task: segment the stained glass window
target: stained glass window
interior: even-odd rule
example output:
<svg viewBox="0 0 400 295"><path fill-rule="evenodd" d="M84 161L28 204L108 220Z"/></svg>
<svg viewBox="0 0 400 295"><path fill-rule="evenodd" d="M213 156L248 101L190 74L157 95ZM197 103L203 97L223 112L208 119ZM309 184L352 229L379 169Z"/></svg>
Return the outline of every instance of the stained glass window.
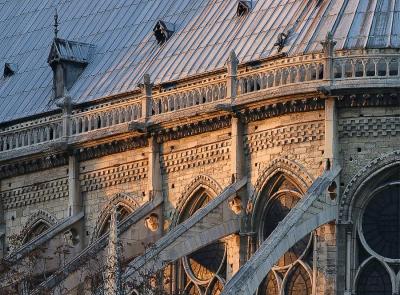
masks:
<svg viewBox="0 0 400 295"><path fill-rule="evenodd" d="M225 243L221 241L217 241L190 254L182 259L182 264L184 267L184 276L183 280L187 285L185 289L187 294L212 295L216 295L220 294L223 288L223 284L220 279L224 279L226 270L226 247ZM180 221L181 222L188 218L213 199L203 190L194 195L193 199L189 202L181 216Z"/></svg>
<svg viewBox="0 0 400 295"><path fill-rule="evenodd" d="M288 282L286 286L286 290L285 294L290 295L305 295L312 294L312 286L311 279L309 275L305 269L300 265L297 265L295 269L291 272L288 278Z"/></svg>
<svg viewBox="0 0 400 295"><path fill-rule="evenodd" d="M362 270L359 277L357 284L357 295L392 295L392 288L391 281L389 275L385 269L382 264L375 260L367 264Z"/></svg>
<svg viewBox="0 0 400 295"><path fill-rule="evenodd" d="M398 184L397 186L393 186L381 191L374 196L368 204L363 215L362 226L363 234L368 245L377 253L388 258L400 259L400 187Z"/></svg>
<svg viewBox="0 0 400 295"><path fill-rule="evenodd" d="M263 234L265 240L289 212L297 203L301 198L297 195L288 191L289 192L280 193L274 198L269 203L267 212L264 218L264 225ZM310 235L308 235L301 240L288 250L280 260L279 259L278 265L281 266L287 265L293 263L303 254L307 247L308 243L310 239Z"/></svg>

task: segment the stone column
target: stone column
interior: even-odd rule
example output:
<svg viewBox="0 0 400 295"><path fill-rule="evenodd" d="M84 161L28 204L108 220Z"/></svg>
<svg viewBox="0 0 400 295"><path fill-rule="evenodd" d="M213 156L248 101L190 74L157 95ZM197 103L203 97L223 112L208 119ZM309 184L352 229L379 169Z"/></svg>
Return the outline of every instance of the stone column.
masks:
<svg viewBox="0 0 400 295"><path fill-rule="evenodd" d="M337 127L338 123L336 107L336 101L334 97L328 97L325 101L325 143L324 156L327 167L326 168L328 169L335 166L339 166L339 154L338 133L338 129Z"/></svg>
<svg viewBox="0 0 400 295"><path fill-rule="evenodd" d="M316 240L314 246L314 252L315 250L314 259L314 273L314 294L334 295L338 293L336 293L336 279L337 275L336 264L336 235L335 224L331 223L322 226L315 232L316 236Z"/></svg>
<svg viewBox="0 0 400 295"><path fill-rule="evenodd" d="M141 105L142 111L141 118L146 119L152 115L152 90L153 84L151 83L151 79L149 74L145 74L143 77L143 83L138 85L142 90L142 98Z"/></svg>
<svg viewBox="0 0 400 295"><path fill-rule="evenodd" d="M229 57L226 62L227 72L227 98L231 98L232 102L236 99L237 93L237 70L239 61L238 60L236 55L233 49L230 53Z"/></svg>
<svg viewBox="0 0 400 295"><path fill-rule="evenodd" d="M346 268L345 291L345 295L351 295L352 293L352 262L352 234L351 227L348 226L345 231L346 235L345 234L346 242Z"/></svg>
<svg viewBox="0 0 400 295"><path fill-rule="evenodd" d="M163 198L162 191L162 179L160 163L160 145L156 142L155 136L151 136L148 140L149 144L148 165L148 194L149 198Z"/></svg>
<svg viewBox="0 0 400 295"><path fill-rule="evenodd" d="M233 276L246 261L248 249L248 241L249 237L248 232L248 217L245 211L248 199L247 190L244 188L238 192L234 198L230 200L230 205L234 204L236 212L234 212L241 220L241 227L240 234L229 237L227 245L228 245L227 251L228 263L227 276ZM232 183L241 179L246 176L245 155L244 151L243 138L244 127L243 124L238 116L233 115L231 123L231 181Z"/></svg>
<svg viewBox="0 0 400 295"><path fill-rule="evenodd" d="M69 189L68 216L72 216L77 214L82 211L83 207L82 198L80 190L79 171L79 162L78 155L72 154L69 156L69 160L68 181Z"/></svg>
<svg viewBox="0 0 400 295"><path fill-rule="evenodd" d="M237 116L233 116L231 122L232 122L231 131L231 160L232 182L237 181L245 176L244 170L245 171L244 155L243 136L243 124Z"/></svg>
<svg viewBox="0 0 400 295"><path fill-rule="evenodd" d="M63 97L61 102L57 105L62 109L62 132L61 136L64 141L68 141L68 139L71 134L71 123L72 103L71 98L68 94L67 92L66 92L64 97Z"/></svg>
<svg viewBox="0 0 400 295"><path fill-rule="evenodd" d="M235 273L239 270L240 266L241 266L239 256L240 258L240 250L241 238L238 234L234 234L224 239L226 244L227 250L227 270L226 275L227 277L227 281L231 279Z"/></svg>
<svg viewBox="0 0 400 295"><path fill-rule="evenodd" d="M321 44L323 47L323 51L325 56L324 59L325 60L324 65L324 79L327 80L332 80L333 78L333 66L334 48L335 44L336 46L336 41L333 40L333 34L329 31L325 39Z"/></svg>

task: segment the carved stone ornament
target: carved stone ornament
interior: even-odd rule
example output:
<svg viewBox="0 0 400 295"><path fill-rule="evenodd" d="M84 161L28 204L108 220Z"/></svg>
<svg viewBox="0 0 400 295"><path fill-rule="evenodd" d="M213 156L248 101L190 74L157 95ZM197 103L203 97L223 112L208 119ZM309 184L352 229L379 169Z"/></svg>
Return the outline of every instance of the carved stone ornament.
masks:
<svg viewBox="0 0 400 295"><path fill-rule="evenodd" d="M238 196L236 196L229 201L229 206L232 211L237 215L239 215L242 211L242 202L240 197Z"/></svg>
<svg viewBox="0 0 400 295"><path fill-rule="evenodd" d="M69 229L63 233L64 239L64 240L66 243L68 245L72 247L76 245L79 241L77 232L73 229Z"/></svg>
<svg viewBox="0 0 400 295"><path fill-rule="evenodd" d="M145 221L145 225L147 229L154 232L158 230L159 226L159 219L157 214L153 213L146 217Z"/></svg>

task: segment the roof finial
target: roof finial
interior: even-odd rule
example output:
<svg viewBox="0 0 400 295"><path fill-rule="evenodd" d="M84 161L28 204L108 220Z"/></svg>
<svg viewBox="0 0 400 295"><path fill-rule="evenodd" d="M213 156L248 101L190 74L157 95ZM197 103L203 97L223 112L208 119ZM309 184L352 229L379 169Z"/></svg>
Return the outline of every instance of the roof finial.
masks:
<svg viewBox="0 0 400 295"><path fill-rule="evenodd" d="M54 32L55 38L58 38L58 34L59 30L58 27L59 23L58 22L58 15L57 8L55 9L54 22Z"/></svg>

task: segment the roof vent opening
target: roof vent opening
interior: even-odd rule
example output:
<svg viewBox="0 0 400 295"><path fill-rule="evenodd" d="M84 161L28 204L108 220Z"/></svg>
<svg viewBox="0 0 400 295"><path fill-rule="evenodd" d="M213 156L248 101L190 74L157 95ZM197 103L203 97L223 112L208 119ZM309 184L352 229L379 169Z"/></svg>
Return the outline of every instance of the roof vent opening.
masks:
<svg viewBox="0 0 400 295"><path fill-rule="evenodd" d="M171 23L165 22L161 20L158 20L153 30L154 35L159 45L161 45L164 43L171 37L175 30L175 25Z"/></svg>
<svg viewBox="0 0 400 295"><path fill-rule="evenodd" d="M239 2L238 0L237 11L236 13L238 17L239 17L243 16L249 13L252 7L252 1L248 1L240 0Z"/></svg>
<svg viewBox="0 0 400 295"><path fill-rule="evenodd" d="M16 73L17 71L17 65L12 63L5 63L4 67L3 76L5 78L10 77Z"/></svg>
<svg viewBox="0 0 400 295"><path fill-rule="evenodd" d="M277 40L274 45L275 46L277 47L278 52L281 52L284 47L285 47L288 36L288 34L282 32L278 34L277 39Z"/></svg>

